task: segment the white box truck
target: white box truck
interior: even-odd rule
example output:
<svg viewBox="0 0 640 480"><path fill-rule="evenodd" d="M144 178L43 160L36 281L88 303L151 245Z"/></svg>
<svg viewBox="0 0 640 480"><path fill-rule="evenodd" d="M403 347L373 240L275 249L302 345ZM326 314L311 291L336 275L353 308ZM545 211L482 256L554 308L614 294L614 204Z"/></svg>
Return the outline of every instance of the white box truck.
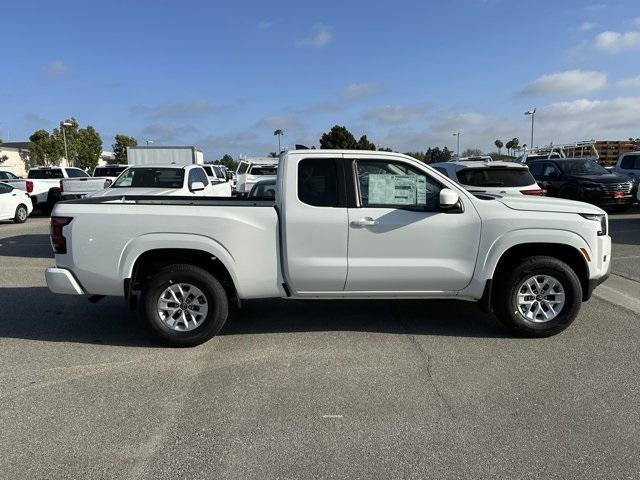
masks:
<svg viewBox="0 0 640 480"><path fill-rule="evenodd" d="M204 164L203 152L192 146L139 146L137 147L127 147L128 164L135 166L158 165L187 165L196 164L200 165Z"/></svg>

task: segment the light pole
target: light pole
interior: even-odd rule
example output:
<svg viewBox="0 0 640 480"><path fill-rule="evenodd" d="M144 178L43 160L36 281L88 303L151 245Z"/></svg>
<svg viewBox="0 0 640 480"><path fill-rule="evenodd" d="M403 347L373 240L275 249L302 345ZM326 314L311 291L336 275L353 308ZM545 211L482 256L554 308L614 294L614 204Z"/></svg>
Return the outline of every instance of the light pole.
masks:
<svg viewBox="0 0 640 480"><path fill-rule="evenodd" d="M457 137L457 154L458 160L460 157L460 138L461 132L457 131L459 132L453 133L453 136Z"/></svg>
<svg viewBox="0 0 640 480"><path fill-rule="evenodd" d="M63 138L65 154L65 158L67 162L67 165L71 166L73 166L69 164L68 152L67 147L66 135L65 131L65 127L72 127L73 123L64 121L66 122L61 122L61 129L63 134Z"/></svg>
<svg viewBox="0 0 640 480"><path fill-rule="evenodd" d="M278 156L281 152L281 137L284 133L282 129L276 129L274 132L274 136L277 136L278 138Z"/></svg>
<svg viewBox="0 0 640 480"><path fill-rule="evenodd" d="M146 140L146 145L149 146L149 145L154 143L154 141L152 140Z"/></svg>
<svg viewBox="0 0 640 480"><path fill-rule="evenodd" d="M531 115L531 131L530 148L533 149L534 147L534 124L535 120L536 108L533 108L535 109L525 112L525 116Z"/></svg>

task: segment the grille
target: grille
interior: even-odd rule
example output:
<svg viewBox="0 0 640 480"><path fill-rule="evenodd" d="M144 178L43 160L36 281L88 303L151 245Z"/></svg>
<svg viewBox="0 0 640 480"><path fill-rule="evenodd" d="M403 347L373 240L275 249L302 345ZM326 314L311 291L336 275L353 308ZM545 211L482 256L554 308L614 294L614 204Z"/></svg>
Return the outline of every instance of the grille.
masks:
<svg viewBox="0 0 640 480"><path fill-rule="evenodd" d="M632 182L623 182L625 183L613 184L606 184L602 185L603 190L607 193L611 194L615 192L622 192L626 194L630 193L632 188Z"/></svg>

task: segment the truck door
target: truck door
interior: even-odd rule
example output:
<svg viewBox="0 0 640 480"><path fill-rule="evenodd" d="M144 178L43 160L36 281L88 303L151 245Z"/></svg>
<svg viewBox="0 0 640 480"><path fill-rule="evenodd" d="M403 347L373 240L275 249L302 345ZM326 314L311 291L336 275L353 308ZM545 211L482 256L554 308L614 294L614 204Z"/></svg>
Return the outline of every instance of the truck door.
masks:
<svg viewBox="0 0 640 480"><path fill-rule="evenodd" d="M439 209L440 182L421 169L407 162L368 157L354 154L353 168L357 192L356 207L348 209L349 221L348 273L345 291L358 292L400 292L409 293L454 291L461 290L469 284L473 275L480 237L481 221L474 208L470 204L449 213Z"/></svg>
<svg viewBox="0 0 640 480"><path fill-rule="evenodd" d="M347 249L348 221L345 194L342 160L334 154L319 155L315 152L312 159L291 155L288 160L284 185L279 185L275 196L280 197L283 208L280 219L282 230L282 247L285 276L289 286L295 293L310 294L343 291L347 273Z"/></svg>

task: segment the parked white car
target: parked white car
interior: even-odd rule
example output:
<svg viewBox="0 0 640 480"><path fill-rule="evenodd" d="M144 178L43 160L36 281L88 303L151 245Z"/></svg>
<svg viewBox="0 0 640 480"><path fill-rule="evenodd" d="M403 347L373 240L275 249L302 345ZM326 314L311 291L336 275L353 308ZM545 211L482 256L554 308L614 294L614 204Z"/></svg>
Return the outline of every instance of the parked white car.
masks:
<svg viewBox="0 0 640 480"><path fill-rule="evenodd" d="M89 197L104 197L130 195L143 196L148 195L171 196L214 196L214 190L204 169L198 165L177 166L164 165L160 166L133 166L124 171L108 188L89 195Z"/></svg>
<svg viewBox="0 0 640 480"><path fill-rule="evenodd" d="M122 172L128 168L128 165L117 165L106 165L94 168L93 177L67 178L60 180L60 195L62 200L66 200L80 198L109 187Z"/></svg>
<svg viewBox="0 0 640 480"><path fill-rule="evenodd" d="M21 178L17 176L11 172L7 171L0 171L0 181L11 180L16 180Z"/></svg>
<svg viewBox="0 0 640 480"><path fill-rule="evenodd" d="M461 185L471 193L483 193L505 195L534 195L538 196L545 195L545 191L540 188L527 166L510 162L495 161L487 162L470 161L472 162L453 161L433 164L431 166L448 177Z"/></svg>
<svg viewBox="0 0 640 480"><path fill-rule="evenodd" d="M232 186L230 181L227 176L226 172L220 165L202 165L208 177L213 189L213 196L230 197L232 194Z"/></svg>
<svg viewBox="0 0 640 480"><path fill-rule="evenodd" d="M407 155L379 151L297 150L281 155L275 200L204 198L92 198L59 203L53 211L51 237L57 267L46 269L46 282L53 293L80 295L124 297L131 308L138 307L151 331L159 340L174 346L194 346L214 336L225 325L231 306L247 299L278 297L289 299L455 299L476 302L518 333L530 336L554 335L569 326L596 286L607 278L611 264L611 243L606 212L593 205L556 198L516 196L475 197L454 181Z"/></svg>
<svg viewBox="0 0 640 480"><path fill-rule="evenodd" d="M279 160L278 158L257 158L255 159L245 159L241 160L236 171L236 190L238 194L245 195L249 193L254 184L261 180L276 178Z"/></svg>
<svg viewBox="0 0 640 480"><path fill-rule="evenodd" d="M12 220L16 223L24 223L32 212L33 208L29 195L25 192L13 186L3 182L0 182L0 220Z"/></svg>
<svg viewBox="0 0 640 480"><path fill-rule="evenodd" d="M89 176L86 172L78 168L72 167L37 167L28 170L27 179L5 180L5 182L15 187L28 193L35 208L39 208L44 212L48 213L56 202L60 199L60 180L68 178L88 178Z"/></svg>

